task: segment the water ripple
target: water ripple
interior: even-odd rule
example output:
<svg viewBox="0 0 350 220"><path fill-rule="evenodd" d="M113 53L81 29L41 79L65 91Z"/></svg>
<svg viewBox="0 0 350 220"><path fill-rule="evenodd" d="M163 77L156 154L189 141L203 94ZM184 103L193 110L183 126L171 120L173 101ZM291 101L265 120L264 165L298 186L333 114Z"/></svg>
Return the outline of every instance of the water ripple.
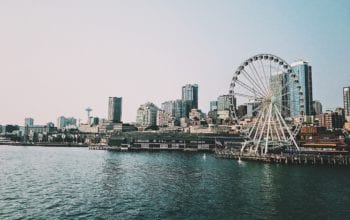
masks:
<svg viewBox="0 0 350 220"><path fill-rule="evenodd" d="M202 154L168 152L118 153L99 151L92 151L82 148L49 148L0 146L0 219L194 219L215 219L248 218L266 219L277 218L289 219L294 218L347 218L350 213L350 171L345 168L331 168L295 167L224 160L219 160L207 153L204 160Z"/></svg>

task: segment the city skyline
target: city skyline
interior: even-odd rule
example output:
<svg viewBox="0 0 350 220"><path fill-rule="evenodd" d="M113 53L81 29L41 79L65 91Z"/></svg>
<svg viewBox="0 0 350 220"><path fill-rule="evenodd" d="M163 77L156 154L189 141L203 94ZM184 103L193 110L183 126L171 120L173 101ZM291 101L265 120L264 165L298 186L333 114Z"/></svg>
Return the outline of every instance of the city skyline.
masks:
<svg viewBox="0 0 350 220"><path fill-rule="evenodd" d="M149 6L146 2L103 2L98 4L89 1L63 2L30 2L2 1L0 5L0 21L2 25L0 47L0 57L4 63L0 66L1 92L0 124L22 124L25 117L35 118L35 124L45 124L62 115L71 116L82 119L86 118L85 108L89 106L93 109L92 116L107 118L107 96L123 96L123 121L128 122L135 121L136 112L139 105L148 101L160 106L163 101L178 99L181 95L181 87L186 84L198 84L200 88L199 93L199 108L205 112L209 111L209 103L220 95L227 94L234 71L242 61L251 56L263 52L275 54L283 58L290 64L299 59L307 60L313 68L313 91L315 100L320 100L325 110L339 106L343 107L343 99L342 88L350 85L350 75L346 67L346 61L350 54L349 37L350 3L346 1L316 1L270 2L262 3L254 1L220 2L155 2ZM286 10L290 8L298 8L298 10Z"/></svg>

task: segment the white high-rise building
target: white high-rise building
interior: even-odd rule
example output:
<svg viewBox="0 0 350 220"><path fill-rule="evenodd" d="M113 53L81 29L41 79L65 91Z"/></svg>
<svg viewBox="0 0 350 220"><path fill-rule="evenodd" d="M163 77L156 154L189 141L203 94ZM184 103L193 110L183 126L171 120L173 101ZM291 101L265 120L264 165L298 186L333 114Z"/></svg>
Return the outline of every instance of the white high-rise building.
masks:
<svg viewBox="0 0 350 220"><path fill-rule="evenodd" d="M148 102L139 107L137 111L136 123L142 126L156 126L157 122L157 114L158 108L155 104Z"/></svg>

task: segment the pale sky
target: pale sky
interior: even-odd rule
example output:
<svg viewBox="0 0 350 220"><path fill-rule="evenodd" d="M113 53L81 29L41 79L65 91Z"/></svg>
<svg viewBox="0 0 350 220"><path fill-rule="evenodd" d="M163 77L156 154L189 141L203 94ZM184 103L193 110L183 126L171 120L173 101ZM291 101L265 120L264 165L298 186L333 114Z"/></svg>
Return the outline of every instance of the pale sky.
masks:
<svg viewBox="0 0 350 220"><path fill-rule="evenodd" d="M0 0L0 124L18 124L23 125L25 117L33 117L36 124L43 124L51 121L55 123L57 118L62 115L86 119L85 107L91 106L94 116L107 118L108 96L123 96L123 122L135 121L137 106L149 101L159 106L164 101L181 98L181 86L188 83L199 83L199 107L207 113L209 106L209 101L227 93L234 71L242 61L258 53L270 53L279 56L290 63L298 59L308 60L313 67L314 100L320 100L325 108L332 108L342 105L342 87L350 84L349 60L350 56L350 1L328 0L259 1L187 0L131 1L79 0L33 1Z"/></svg>

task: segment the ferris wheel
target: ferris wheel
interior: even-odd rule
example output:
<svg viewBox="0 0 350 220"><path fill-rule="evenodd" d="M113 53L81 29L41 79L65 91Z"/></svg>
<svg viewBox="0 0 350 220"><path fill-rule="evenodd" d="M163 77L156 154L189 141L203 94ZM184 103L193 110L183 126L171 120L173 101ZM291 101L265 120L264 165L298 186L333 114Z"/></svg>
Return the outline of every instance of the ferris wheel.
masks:
<svg viewBox="0 0 350 220"><path fill-rule="evenodd" d="M303 103L304 97L300 81L298 75L294 73L292 67L282 59L274 55L268 54L258 54L244 61L237 69L234 74L230 87L232 119L240 126L240 131L245 137L245 141L242 146L241 152L257 153L264 154L281 149L300 150L295 138L299 131L303 122L304 107Z"/></svg>

